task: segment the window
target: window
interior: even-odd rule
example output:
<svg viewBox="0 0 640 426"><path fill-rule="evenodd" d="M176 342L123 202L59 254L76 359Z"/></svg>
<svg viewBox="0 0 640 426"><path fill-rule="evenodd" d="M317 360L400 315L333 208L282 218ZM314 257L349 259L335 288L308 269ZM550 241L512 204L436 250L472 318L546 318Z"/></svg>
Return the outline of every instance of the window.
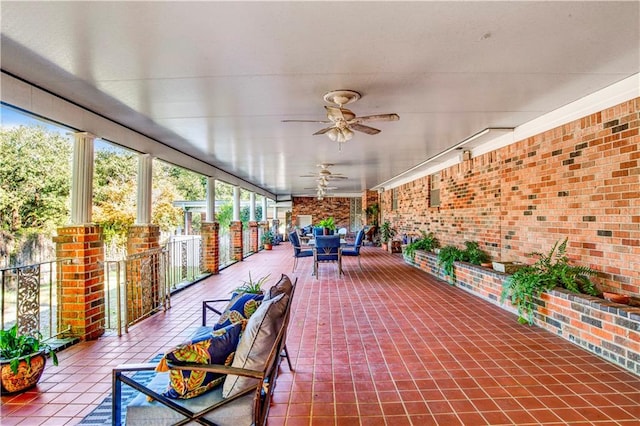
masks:
<svg viewBox="0 0 640 426"><path fill-rule="evenodd" d="M440 173L435 173L430 176L429 207L440 207Z"/></svg>
<svg viewBox="0 0 640 426"><path fill-rule="evenodd" d="M398 206L398 188L393 188L392 190L391 209L393 210L397 210Z"/></svg>
<svg viewBox="0 0 640 426"><path fill-rule="evenodd" d="M352 198L350 202L350 222L349 226L351 231L354 232L360 230L362 227L362 198Z"/></svg>

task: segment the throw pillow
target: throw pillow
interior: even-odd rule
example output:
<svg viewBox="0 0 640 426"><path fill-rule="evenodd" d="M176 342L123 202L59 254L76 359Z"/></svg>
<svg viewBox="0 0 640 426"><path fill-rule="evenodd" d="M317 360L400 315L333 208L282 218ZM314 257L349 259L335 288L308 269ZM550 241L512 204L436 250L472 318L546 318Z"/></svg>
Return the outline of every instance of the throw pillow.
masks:
<svg viewBox="0 0 640 426"><path fill-rule="evenodd" d="M275 285L270 288L265 297L265 301L275 297L279 294L284 293L290 296L293 288L293 284L288 276L282 273L281 279Z"/></svg>
<svg viewBox="0 0 640 426"><path fill-rule="evenodd" d="M290 297L283 293L262 303L258 309L249 319L237 347L232 367L244 368L259 371L263 370L284 319L284 314ZM258 383L257 379L228 374L225 379L223 387L223 397L228 398Z"/></svg>
<svg viewBox="0 0 640 426"><path fill-rule="evenodd" d="M214 326L214 330L220 329L235 323L241 323L244 325L249 318L257 309L264 298L264 294L242 293L234 293L230 301L217 322Z"/></svg>
<svg viewBox="0 0 640 426"><path fill-rule="evenodd" d="M213 364L230 365L240 338L242 327L242 323L236 323L215 331L210 327L201 327L191 339L167 352L156 369L156 371L168 371L167 361L177 364L188 362L203 364ZM162 395L171 398L188 399L200 395L220 384L225 379L223 374L199 371L193 371L169 369L169 387Z"/></svg>

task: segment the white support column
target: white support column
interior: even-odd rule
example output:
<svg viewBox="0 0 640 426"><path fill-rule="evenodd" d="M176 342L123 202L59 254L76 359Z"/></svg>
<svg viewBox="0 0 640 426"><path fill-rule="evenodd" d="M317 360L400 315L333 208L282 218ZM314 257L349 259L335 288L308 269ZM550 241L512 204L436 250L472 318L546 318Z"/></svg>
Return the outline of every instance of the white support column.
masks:
<svg viewBox="0 0 640 426"><path fill-rule="evenodd" d="M207 177L206 198L206 221L211 222L215 221L215 196L216 198L215 183L216 179L212 177Z"/></svg>
<svg viewBox="0 0 640 426"><path fill-rule="evenodd" d="M136 225L151 224L152 220L152 179L153 157L149 154L139 154L138 159L137 206Z"/></svg>
<svg viewBox="0 0 640 426"><path fill-rule="evenodd" d="M267 197L263 195L262 198L262 221L265 222L267 221Z"/></svg>
<svg viewBox="0 0 640 426"><path fill-rule="evenodd" d="M233 189L233 221L240 221L240 187L238 186L234 186Z"/></svg>
<svg viewBox="0 0 640 426"><path fill-rule="evenodd" d="M91 223L92 215L92 192L93 180L94 158L94 142L95 136L89 133L84 132L74 133L74 149L72 177L71 198L71 224L84 224Z"/></svg>
<svg viewBox="0 0 640 426"><path fill-rule="evenodd" d="M256 210L256 196L255 192L250 192L250 208L249 221L252 222L256 221L255 208Z"/></svg>
<svg viewBox="0 0 640 426"><path fill-rule="evenodd" d="M273 220L277 220L278 219L277 210L278 212L277 207L277 206L275 203L273 206Z"/></svg>

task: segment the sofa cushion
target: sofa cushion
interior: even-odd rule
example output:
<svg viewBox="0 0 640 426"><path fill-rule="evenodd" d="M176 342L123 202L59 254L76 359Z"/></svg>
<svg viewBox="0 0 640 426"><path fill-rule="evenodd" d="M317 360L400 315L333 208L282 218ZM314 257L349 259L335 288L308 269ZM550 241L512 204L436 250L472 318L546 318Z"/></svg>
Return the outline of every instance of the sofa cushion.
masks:
<svg viewBox="0 0 640 426"><path fill-rule="evenodd" d="M233 293L232 297L219 319L217 323L213 326L214 330L220 329L235 323L241 323L244 325L248 319L257 309L264 298L264 294L242 293Z"/></svg>
<svg viewBox="0 0 640 426"><path fill-rule="evenodd" d="M232 367L262 371L273 346L282 323L289 298L290 297L283 293L262 303L258 309L249 319L237 347ZM257 384L259 380L228 374L225 379L222 394L224 398L229 398L247 388Z"/></svg>
<svg viewBox="0 0 640 426"><path fill-rule="evenodd" d="M283 274L280 279L274 286L273 285L265 295L265 301L273 298L283 293L288 295L286 296L291 296L292 288L293 290L293 285L290 279L287 275Z"/></svg>
<svg viewBox="0 0 640 426"><path fill-rule="evenodd" d="M188 362L203 364L215 364L230 365L240 338L243 323L236 323L214 331L212 327L200 327L190 340L168 351L156 370L167 371L162 365L167 361L177 364ZM222 383L224 375L217 373L169 369L170 387L162 394L170 398L188 399L199 395Z"/></svg>

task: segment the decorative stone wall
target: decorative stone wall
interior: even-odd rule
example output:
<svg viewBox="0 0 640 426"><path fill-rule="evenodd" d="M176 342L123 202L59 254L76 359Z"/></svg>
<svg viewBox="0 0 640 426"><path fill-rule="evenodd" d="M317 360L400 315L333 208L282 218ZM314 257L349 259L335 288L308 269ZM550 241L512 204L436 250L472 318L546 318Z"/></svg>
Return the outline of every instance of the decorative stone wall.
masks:
<svg viewBox="0 0 640 426"><path fill-rule="evenodd" d="M491 254L492 260L532 262L526 254L535 251L547 253L556 241L569 237L568 255L575 263L589 266L601 272L598 280L600 289L640 297L640 97L463 162L440 172L440 207L429 208L429 176L398 186L398 208L392 211L390 189L382 194L383 217L391 221L400 234L419 236L420 231L433 232L442 244L463 247L464 241L476 241Z"/></svg>
<svg viewBox="0 0 640 426"><path fill-rule="evenodd" d="M204 270L213 274L218 274L220 267L219 242L219 232L220 226L219 222L202 222L201 230Z"/></svg>
<svg viewBox="0 0 640 426"><path fill-rule="evenodd" d="M102 228L97 225L77 225L57 229L59 234L54 238L57 259L73 259L71 263L64 263L60 265L59 276L59 286L57 295L59 307L58 312L61 330L71 326L71 335L78 337L82 340L91 340L96 339L104 333L105 321L104 278L104 270L102 264L104 260L104 244L102 240Z"/></svg>
<svg viewBox="0 0 640 426"><path fill-rule="evenodd" d="M321 220L330 217L334 217L337 229L344 227L351 231L349 227L350 223L350 212L351 198L345 197L327 197L322 200L311 197L292 197L292 223L296 224L298 215L312 215L312 224L316 225Z"/></svg>
<svg viewBox="0 0 640 426"><path fill-rule="evenodd" d="M640 376L640 308L612 303L596 297L575 294L563 289L558 288L542 294L535 318L536 325L544 328ZM504 280L509 276L498 272L463 262L456 262L454 266L456 278L455 285L466 291L512 312L516 313L517 309L507 301L504 305L500 305L500 296ZM446 279L437 266L437 258L435 254L418 250L413 260L405 258L408 263L441 279Z"/></svg>

